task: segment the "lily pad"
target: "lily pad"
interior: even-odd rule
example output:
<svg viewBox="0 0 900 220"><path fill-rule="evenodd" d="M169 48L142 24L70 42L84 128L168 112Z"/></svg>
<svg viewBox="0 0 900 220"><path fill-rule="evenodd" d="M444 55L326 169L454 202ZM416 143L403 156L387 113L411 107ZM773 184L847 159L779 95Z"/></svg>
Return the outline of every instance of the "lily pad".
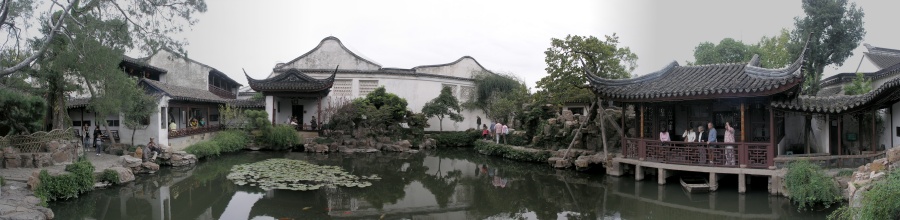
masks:
<svg viewBox="0 0 900 220"><path fill-rule="evenodd" d="M364 187L371 186L372 182L361 181L365 179L372 180L382 179L376 175L359 177L348 173L341 168L336 166L327 166L311 164L305 161L285 159L270 159L254 163L238 165L232 167L231 172L227 175L227 179L232 180L235 184L242 185L258 186L264 190L273 189L281 189L305 191L310 190L316 190L324 186L329 187L341 186L342 187Z"/></svg>

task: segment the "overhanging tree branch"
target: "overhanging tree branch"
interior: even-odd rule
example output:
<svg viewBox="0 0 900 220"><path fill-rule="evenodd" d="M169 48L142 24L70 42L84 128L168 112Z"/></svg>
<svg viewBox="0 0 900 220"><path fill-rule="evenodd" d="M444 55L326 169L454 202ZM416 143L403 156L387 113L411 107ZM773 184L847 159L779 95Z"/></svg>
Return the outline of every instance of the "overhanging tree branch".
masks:
<svg viewBox="0 0 900 220"><path fill-rule="evenodd" d="M0 71L0 77L4 77L24 68L31 65L32 63L43 55L49 47L50 43L54 38L57 34L56 33L61 27L66 16L61 14L58 19L52 28L49 33L44 39L40 49L35 53L30 56L24 60L11 67L5 68ZM76 4L69 4L62 12L63 14L68 13L72 8Z"/></svg>

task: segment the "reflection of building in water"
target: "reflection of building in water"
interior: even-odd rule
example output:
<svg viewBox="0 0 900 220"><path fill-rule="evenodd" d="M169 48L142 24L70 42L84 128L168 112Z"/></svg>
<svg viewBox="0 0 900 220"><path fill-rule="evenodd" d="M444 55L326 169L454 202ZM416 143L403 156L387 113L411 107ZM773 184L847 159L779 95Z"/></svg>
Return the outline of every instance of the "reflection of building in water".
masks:
<svg viewBox="0 0 900 220"><path fill-rule="evenodd" d="M615 178L610 178L611 183L605 186L605 200L609 204L603 204L604 216L616 215L626 218L650 218L659 217L665 219L773 219L791 218L793 207L788 199L779 197L771 197L764 193L748 194L721 192L714 194L691 194L679 189L678 185L662 185L626 180ZM619 210L615 213L606 213L606 210ZM641 209L627 208L627 207L646 207ZM651 214L642 210L654 210ZM788 205L786 209L781 205Z"/></svg>
<svg viewBox="0 0 900 220"><path fill-rule="evenodd" d="M350 197L340 189L328 190L328 198L329 216L338 218L342 217L355 218L377 218L383 214L393 216L416 215L459 212L461 217L464 212L460 212L469 208L472 203L472 190L470 186L466 186L461 184L456 186L445 207L441 207L432 192L428 189L419 181L414 181L404 187L405 194L404 197L391 204L384 204L382 209L379 209L367 201L363 198L354 197Z"/></svg>

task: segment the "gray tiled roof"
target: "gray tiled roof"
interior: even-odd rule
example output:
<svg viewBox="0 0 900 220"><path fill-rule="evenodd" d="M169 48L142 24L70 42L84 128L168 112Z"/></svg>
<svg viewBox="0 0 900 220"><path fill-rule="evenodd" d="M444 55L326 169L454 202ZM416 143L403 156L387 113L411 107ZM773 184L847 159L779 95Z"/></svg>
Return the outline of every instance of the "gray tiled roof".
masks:
<svg viewBox="0 0 900 220"><path fill-rule="evenodd" d="M810 96L800 96L796 98L787 100L777 100L772 102L771 105L777 108L795 111L799 111L815 113L851 113L876 109L892 104L900 99L900 78L894 78L868 93L857 95Z"/></svg>
<svg viewBox="0 0 900 220"><path fill-rule="evenodd" d="M140 67L147 68L157 71L161 73L167 73L167 70L154 66L148 64L147 59L148 58L134 58L124 55L123 56L123 62L130 63L132 64Z"/></svg>
<svg viewBox="0 0 900 220"><path fill-rule="evenodd" d="M264 91L271 92L275 91L294 92L318 92L327 90L332 87L335 76L337 72L337 68L333 71L331 76L325 79L316 79L309 76L296 69L290 69L281 74L276 75L266 79L258 80L252 78L245 73L248 83L253 90L261 92Z"/></svg>
<svg viewBox="0 0 900 220"><path fill-rule="evenodd" d="M68 99L66 102L66 107L67 109L76 108L86 107L88 104L90 100L90 98L71 98L73 99Z"/></svg>
<svg viewBox="0 0 900 220"><path fill-rule="evenodd" d="M630 79L620 79L616 80L604 79L591 75L588 78L595 93L602 97L617 100L687 100L708 99L718 97L740 97L769 95L782 92L795 87L804 79L801 70L803 59L802 54L794 63L784 69L768 69L759 67L759 59L756 55L749 63L704 65L700 66L680 66L677 62L673 62L661 70L653 73Z"/></svg>
<svg viewBox="0 0 900 220"><path fill-rule="evenodd" d="M140 83L146 84L170 97L173 100L191 101L204 102L221 103L225 103L228 99L224 99L206 90L190 88L172 85L152 80L146 79L141 79Z"/></svg>
<svg viewBox="0 0 900 220"><path fill-rule="evenodd" d="M865 78L871 80L876 80L889 77L897 77L898 73L900 73L900 63L890 66L886 68L883 68L875 72L867 73L863 73ZM825 87L832 85L841 84L853 81L856 77L856 73L840 73L824 79L820 81L820 86Z"/></svg>
<svg viewBox="0 0 900 220"><path fill-rule="evenodd" d="M265 108L265 101L263 100L242 99L241 99L235 99L231 100L228 100L228 104L229 104L234 107L243 108Z"/></svg>
<svg viewBox="0 0 900 220"><path fill-rule="evenodd" d="M876 47L869 44L863 44L869 51L864 53L869 59L873 63L881 69L887 68L896 64L900 63L900 50L892 49L888 48Z"/></svg>

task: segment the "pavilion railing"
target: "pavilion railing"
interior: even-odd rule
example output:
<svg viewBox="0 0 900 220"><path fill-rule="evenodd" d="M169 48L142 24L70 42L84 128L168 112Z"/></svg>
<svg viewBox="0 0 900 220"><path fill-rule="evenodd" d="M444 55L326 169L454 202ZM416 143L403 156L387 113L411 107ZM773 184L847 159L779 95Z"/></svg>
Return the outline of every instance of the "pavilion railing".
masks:
<svg viewBox="0 0 900 220"><path fill-rule="evenodd" d="M723 167L738 167L761 168L768 168L774 165L774 154L773 150L768 143L757 143L741 142L729 143L717 142L708 144L695 142L665 141L651 140L632 138L626 138L623 144L623 154L625 158L662 163L700 166Z"/></svg>
<svg viewBox="0 0 900 220"><path fill-rule="evenodd" d="M236 94L227 90L217 87L211 84L209 84L208 87L210 92L211 92L214 94L224 98L236 99Z"/></svg>
<svg viewBox="0 0 900 220"><path fill-rule="evenodd" d="M209 125L201 127L191 127L174 130L175 131L169 130L169 138L175 138L188 136L205 133L213 132L222 130L224 127L224 125Z"/></svg>

